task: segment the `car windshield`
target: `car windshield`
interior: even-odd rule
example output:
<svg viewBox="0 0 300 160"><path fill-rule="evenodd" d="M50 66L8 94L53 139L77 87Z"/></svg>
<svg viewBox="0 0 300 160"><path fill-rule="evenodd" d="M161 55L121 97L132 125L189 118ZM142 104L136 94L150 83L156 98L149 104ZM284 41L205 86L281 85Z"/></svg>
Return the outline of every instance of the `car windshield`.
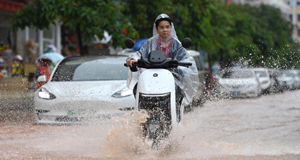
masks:
<svg viewBox="0 0 300 160"><path fill-rule="evenodd" d="M282 76L283 73L279 71L275 71L274 73L273 71L273 76L279 77Z"/></svg>
<svg viewBox="0 0 300 160"><path fill-rule="evenodd" d="M80 58L63 61L63 62L59 64L59 65L55 71L53 76L52 81L87 81L110 80L126 80L128 75L127 68L123 65L125 61L126 57L119 57L117 58Z"/></svg>
<svg viewBox="0 0 300 160"><path fill-rule="evenodd" d="M284 72L285 76L289 77L293 77L293 74L290 72L285 72L285 74Z"/></svg>
<svg viewBox="0 0 300 160"><path fill-rule="evenodd" d="M254 72L260 76L258 77L267 77L267 73L264 71L256 71Z"/></svg>
<svg viewBox="0 0 300 160"><path fill-rule="evenodd" d="M249 70L238 70L234 71L226 71L222 76L222 78L249 78L253 77L253 73Z"/></svg>

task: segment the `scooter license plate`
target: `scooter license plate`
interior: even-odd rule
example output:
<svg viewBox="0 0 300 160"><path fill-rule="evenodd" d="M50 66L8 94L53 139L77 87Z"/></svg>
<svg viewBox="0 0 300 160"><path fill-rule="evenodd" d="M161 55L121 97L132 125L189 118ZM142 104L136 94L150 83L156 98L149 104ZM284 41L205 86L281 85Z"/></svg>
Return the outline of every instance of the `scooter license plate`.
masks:
<svg viewBox="0 0 300 160"><path fill-rule="evenodd" d="M233 95L240 95L241 92L239 91L231 91L230 94Z"/></svg>

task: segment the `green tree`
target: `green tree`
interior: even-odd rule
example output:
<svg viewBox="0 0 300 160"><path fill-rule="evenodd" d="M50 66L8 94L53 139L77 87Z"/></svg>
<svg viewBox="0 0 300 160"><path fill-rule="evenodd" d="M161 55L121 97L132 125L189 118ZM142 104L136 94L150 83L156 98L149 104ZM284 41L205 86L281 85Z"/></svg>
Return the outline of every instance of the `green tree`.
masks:
<svg viewBox="0 0 300 160"><path fill-rule="evenodd" d="M195 49L199 48L204 50L208 52L209 59L213 61L220 61L223 66L225 66L231 62L235 58L240 56L242 54L237 50L235 48L242 45L251 44L252 39L250 33L254 28L252 24L248 20L249 16L236 8L239 8L235 5L230 5L228 6L219 0L204 0L200 1L186 0L178 0L173 2L173 10L172 15L177 28L176 29L179 37L189 37L192 39Z"/></svg>
<svg viewBox="0 0 300 160"><path fill-rule="evenodd" d="M122 14L130 19L134 27L138 32L140 38L146 38L152 36L152 29L153 23L155 19L159 14L164 13L168 14L174 22L175 29L179 40L181 40L186 37L192 38L193 45L192 47L196 49L200 48L210 53L208 57L213 57L212 51L216 49L221 45L220 40L217 34L221 34L220 32L226 33L223 28L217 27L213 25L215 18L213 14L220 16L218 22L222 21L222 15L227 15L220 7L223 3L219 0L203 0L199 1L189 0L171 0L161 1L155 0L151 1L131 0L124 0L122 6L125 6Z"/></svg>
<svg viewBox="0 0 300 160"><path fill-rule="evenodd" d="M153 24L156 18L159 14L164 13L169 14L171 10L172 4L170 0L147 0L149 1L141 0L120 0L120 6L122 6L121 17L121 19L126 19L128 18L135 29L137 34L130 38L135 38L139 39L152 37Z"/></svg>
<svg viewBox="0 0 300 160"><path fill-rule="evenodd" d="M112 0L44 0L32 0L28 5L24 6L20 12L17 12L13 19L12 24L13 28L19 28L23 29L27 26L31 27L35 27L39 29L47 29L51 23L62 22L66 26L75 31L76 31L79 42L80 53L83 53L82 47L83 42L91 42L95 34L102 40L104 31L105 30L112 34L113 40L113 45L116 46L122 45L125 37L122 30L126 28L132 32L129 33L134 33L134 30L132 30L131 24L125 19L118 21L119 15L120 6Z"/></svg>
<svg viewBox="0 0 300 160"><path fill-rule="evenodd" d="M219 28L218 33L214 32L216 27L213 24L214 14L218 14L223 11L219 9L222 1L216 0L204 0L200 1L186 0L174 0L172 3L172 11L170 15L174 22L178 37L181 40L186 37L192 38L193 46L196 49L202 49L208 52L209 65L211 68L210 61L214 56L212 51L219 47L220 45L217 34L223 31L223 28Z"/></svg>
<svg viewBox="0 0 300 160"><path fill-rule="evenodd" d="M276 67L282 65L283 56L291 53L287 47L289 44L293 44L292 36L292 31L293 27L291 23L283 18L281 13L279 9L272 7L273 6L262 5L258 7L248 6L250 5L240 6L241 11L245 12L252 16L249 20L253 25L255 29L250 33L252 37L254 45L243 48L249 52L245 52L247 58L251 59L252 64L256 66ZM291 46L296 47L296 44Z"/></svg>

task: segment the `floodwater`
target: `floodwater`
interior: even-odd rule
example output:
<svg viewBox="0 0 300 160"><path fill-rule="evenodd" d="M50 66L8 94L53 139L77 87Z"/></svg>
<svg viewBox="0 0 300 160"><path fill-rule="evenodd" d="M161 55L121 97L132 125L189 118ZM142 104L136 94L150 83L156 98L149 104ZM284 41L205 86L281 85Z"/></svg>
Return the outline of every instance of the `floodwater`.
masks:
<svg viewBox="0 0 300 160"><path fill-rule="evenodd" d="M175 128L167 139L163 142L159 148L154 150L149 147L148 143L144 141L140 135L140 130L139 123L145 120L145 115L137 112L129 112L123 115L110 118L103 118L89 123L78 125L34 125L33 118L30 109L6 109L8 110L1 109L0 121L0 159L106 159L110 160L117 159L149 159L153 160L160 159L230 159L300 159L300 91L287 91L281 94L262 96L258 98L244 99L224 99L209 101L206 102L203 107L198 107L184 115L182 124ZM22 102L24 106L31 103Z"/></svg>

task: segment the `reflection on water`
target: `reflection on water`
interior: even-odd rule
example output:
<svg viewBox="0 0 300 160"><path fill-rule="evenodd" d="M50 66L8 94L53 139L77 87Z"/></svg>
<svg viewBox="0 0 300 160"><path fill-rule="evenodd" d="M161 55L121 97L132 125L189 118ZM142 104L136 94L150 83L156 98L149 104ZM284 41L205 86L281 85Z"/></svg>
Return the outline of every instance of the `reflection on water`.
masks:
<svg viewBox="0 0 300 160"><path fill-rule="evenodd" d="M202 108L196 108L191 112L184 114L182 124L172 129L171 133L157 149L151 149L141 135L141 131L140 124L146 121L147 115L143 113L132 111L122 115L97 119L89 123L85 123L81 125L37 125L33 124L32 114L29 103L19 104L20 101L10 101L10 103L19 105L11 105L2 107L0 111L0 159L28 159L29 156L35 159L125 159L135 160L146 159L158 160L165 159L228 159L299 159L299 153L300 149L299 142L299 108L297 104L300 104L299 91L287 91L283 94L263 96L255 99L227 99L216 101L207 101Z"/></svg>

